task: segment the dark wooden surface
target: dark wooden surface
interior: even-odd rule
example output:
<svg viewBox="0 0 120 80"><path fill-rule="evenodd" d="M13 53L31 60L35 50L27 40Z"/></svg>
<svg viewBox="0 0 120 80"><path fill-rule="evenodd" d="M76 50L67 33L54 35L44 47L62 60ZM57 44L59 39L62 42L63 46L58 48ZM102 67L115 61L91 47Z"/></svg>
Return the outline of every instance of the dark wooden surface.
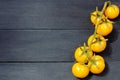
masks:
<svg viewBox="0 0 120 80"><path fill-rule="evenodd" d="M81 79L77 79L72 75L71 70L71 68L74 62L74 50L79 46L83 45L83 42L86 42L89 36L93 33L94 29L94 28L90 21L89 17L91 12L94 11L96 6L98 6L100 10L101 9L105 0L51 0L0 0L0 80L79 80ZM101 55L105 58L106 62L106 68L104 72L100 75L93 75L91 74L86 78L83 80L119 80L120 76L120 68L119 70L120 64L120 42L119 44L120 38L120 17L118 17L118 18L114 20L114 30L109 36L105 37L109 39L108 44L108 45L105 51L100 54ZM120 6L120 0L111 0L111 1L119 6Z"/></svg>

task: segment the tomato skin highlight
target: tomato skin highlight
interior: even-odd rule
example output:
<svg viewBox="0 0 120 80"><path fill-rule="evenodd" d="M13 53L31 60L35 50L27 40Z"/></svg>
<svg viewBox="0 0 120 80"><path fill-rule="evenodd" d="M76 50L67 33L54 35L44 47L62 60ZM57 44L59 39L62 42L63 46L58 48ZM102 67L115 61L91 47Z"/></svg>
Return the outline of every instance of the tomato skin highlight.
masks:
<svg viewBox="0 0 120 80"><path fill-rule="evenodd" d="M109 22L104 22L100 24L99 24L97 29L97 33L100 35L105 36L109 35L112 31L113 29L113 24Z"/></svg>
<svg viewBox="0 0 120 80"><path fill-rule="evenodd" d="M96 56L93 56L92 61L93 59L94 63L91 61L88 62L88 65L91 73L95 74L99 74L103 72L105 68L105 62L103 57L98 55L94 55Z"/></svg>
<svg viewBox="0 0 120 80"><path fill-rule="evenodd" d="M97 34L96 34L95 38L94 35L92 35L88 38L88 42L87 40L89 47L91 44L91 50L98 53L99 52L100 52L104 51L107 45L106 39L102 36ZM100 39L100 41L96 41L98 40L96 38Z"/></svg>
<svg viewBox="0 0 120 80"><path fill-rule="evenodd" d="M90 59L93 55L93 54L92 50L88 50L90 49L86 46L87 47L82 46L80 47L78 47L75 51L74 56L76 61L79 62L84 63L88 62L88 57Z"/></svg>
<svg viewBox="0 0 120 80"><path fill-rule="evenodd" d="M117 5L111 4L113 5L108 6L105 11L105 16L106 14L107 18L112 19L114 19L119 16L120 10L119 12L119 7Z"/></svg>
<svg viewBox="0 0 120 80"><path fill-rule="evenodd" d="M83 78L87 77L89 73L89 69L88 66L78 63L74 63L76 64L73 64L72 68L72 72L75 77L79 78Z"/></svg>

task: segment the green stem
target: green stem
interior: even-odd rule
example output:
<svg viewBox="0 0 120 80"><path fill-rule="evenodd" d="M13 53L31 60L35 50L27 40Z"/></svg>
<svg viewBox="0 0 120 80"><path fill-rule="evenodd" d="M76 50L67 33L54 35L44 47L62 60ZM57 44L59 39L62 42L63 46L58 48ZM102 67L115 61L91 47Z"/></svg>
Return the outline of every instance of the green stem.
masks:
<svg viewBox="0 0 120 80"><path fill-rule="evenodd" d="M107 1L108 5L108 6L112 4L110 0Z"/></svg>
<svg viewBox="0 0 120 80"><path fill-rule="evenodd" d="M90 44L89 47L90 49L92 44L92 43L97 33L97 29L100 22L102 18L102 16L108 4L109 2L110 4L110 1L106 1L104 4L103 8L100 15L100 20L96 23L95 28L94 34L93 35L93 39L92 39ZM98 10L98 7L96 7L96 10Z"/></svg>
<svg viewBox="0 0 120 80"><path fill-rule="evenodd" d="M103 8L100 16L102 16L109 2L107 2L109 1L105 2Z"/></svg>

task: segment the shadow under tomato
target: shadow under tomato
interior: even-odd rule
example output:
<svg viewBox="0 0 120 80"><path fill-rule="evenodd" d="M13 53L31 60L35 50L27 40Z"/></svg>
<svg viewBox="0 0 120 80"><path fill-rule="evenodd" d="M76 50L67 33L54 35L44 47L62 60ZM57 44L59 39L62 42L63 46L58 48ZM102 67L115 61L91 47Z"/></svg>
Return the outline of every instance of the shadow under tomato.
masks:
<svg viewBox="0 0 120 80"><path fill-rule="evenodd" d="M104 37L109 40L107 42L109 43L107 44L112 43L118 39L118 34L119 36L118 32L119 33L117 29L113 29L113 30L108 36Z"/></svg>
<svg viewBox="0 0 120 80"><path fill-rule="evenodd" d="M110 20L116 22L120 21L120 14L117 18L113 19Z"/></svg>
<svg viewBox="0 0 120 80"><path fill-rule="evenodd" d="M95 53L102 56L105 60L105 61L109 61L111 58L112 52L112 48L110 44L107 44L106 48L103 52L99 53Z"/></svg>
<svg viewBox="0 0 120 80"><path fill-rule="evenodd" d="M114 29L113 29L112 33L104 38L108 39L106 48L103 52L99 53L97 53L104 57L106 61L112 60L111 59L111 55L113 54L112 51L113 53L111 43L112 43L118 39L118 34L119 36L118 32L119 34L118 30Z"/></svg>
<svg viewBox="0 0 120 80"><path fill-rule="evenodd" d="M105 62L105 68L103 72L99 74L95 75L98 76L102 77L105 76L109 73L109 67L107 62Z"/></svg>
<svg viewBox="0 0 120 80"><path fill-rule="evenodd" d="M93 74L92 73L88 73L90 74L85 78L81 79L77 78L77 80L90 80L92 78Z"/></svg>
<svg viewBox="0 0 120 80"><path fill-rule="evenodd" d="M101 77L106 76L109 72L109 67L107 62L105 62L105 68L103 72L99 74L94 74L90 73L86 78L80 79L77 78L77 80L91 80L93 76L96 76Z"/></svg>

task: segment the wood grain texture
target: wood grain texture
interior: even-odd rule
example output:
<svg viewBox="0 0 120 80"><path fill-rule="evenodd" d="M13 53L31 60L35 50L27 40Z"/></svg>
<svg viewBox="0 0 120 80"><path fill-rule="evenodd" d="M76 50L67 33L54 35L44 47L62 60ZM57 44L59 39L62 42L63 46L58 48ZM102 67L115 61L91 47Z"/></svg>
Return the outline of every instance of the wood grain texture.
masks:
<svg viewBox="0 0 120 80"><path fill-rule="evenodd" d="M83 43L86 39L87 40L88 35L92 32L88 31L85 31L87 32L76 30L37 30L39 31L33 30L20 30L16 31L16 30L11 31L7 30L3 31L4 30L0 31L0 50L0 60L11 60L20 61L18 60L27 61L37 61L35 60L42 61L71 61L73 58L73 52L76 46ZM86 35L85 37L83 36Z"/></svg>
<svg viewBox="0 0 120 80"><path fill-rule="evenodd" d="M83 45L83 44L93 32L94 28L89 19L90 13L95 10L95 7L98 6L101 8L105 0L50 0L0 0L0 80L80 80L82 79L77 79L72 75L71 70L74 60L74 50L79 46ZM119 16L116 20L115 18L114 31L110 35L105 38L109 38L108 45L105 51L100 54L101 55L105 58L106 64L106 68L102 75L93 75L91 74L86 78L83 80L119 80L120 76L120 68L119 70L120 64L119 46L120 36L120 32L119 28L120 24L120 18ZM113 2L118 4L120 7L120 0L112 0Z"/></svg>
<svg viewBox="0 0 120 80"><path fill-rule="evenodd" d="M22 1L16 0L11 1L7 0L3 1L4 0L0 0L0 29L3 30L7 29L8 30L30 30L45 29L49 30L50 29L67 29L71 30L76 29L82 30L80 29L91 29L92 24L90 21L89 16L90 18L90 13L94 11L96 6L97 6L101 9L105 0L87 0L87 2L84 0L43 0L20 0ZM119 27L120 23L120 17L119 17L113 21L115 21L115 27L118 29L120 29ZM111 1L119 5L120 1L118 0L113 0Z"/></svg>
<svg viewBox="0 0 120 80"><path fill-rule="evenodd" d="M73 76L71 72L71 68L73 64L74 63L40 63L42 64L36 63L32 63L34 64L29 63L25 64L27 63L18 64L20 63L14 64L16 63L10 63L8 64L4 63L0 63L0 72L1 70L0 76L0 80L81 80L83 79L77 79ZM93 75L91 74L86 78L84 80L104 80L102 79L109 80L119 80L120 76L120 68L119 70L120 64L117 63L120 63L119 61L117 62L112 62L106 63L106 68L104 72L100 75Z"/></svg>
<svg viewBox="0 0 120 80"><path fill-rule="evenodd" d="M19 0L11 0L13 1L5 0L0 0L0 29L6 29L11 30L11 29L15 30L24 29L44 29L91 29L90 26L92 26L92 25L89 20L89 16L91 11L95 10L95 6L98 5L98 0L87 0L87 2L84 0Z"/></svg>
<svg viewBox="0 0 120 80"><path fill-rule="evenodd" d="M75 49L79 46L83 45L83 43L87 41L88 37L94 32L91 30L16 30L1 30L0 33L0 61L74 61L74 57L73 57ZM119 36L120 31L118 30L114 30L107 38L109 39L107 48L106 49L103 53L101 53L105 58L107 60L111 60L109 61L116 60L120 60L119 49L120 34Z"/></svg>

